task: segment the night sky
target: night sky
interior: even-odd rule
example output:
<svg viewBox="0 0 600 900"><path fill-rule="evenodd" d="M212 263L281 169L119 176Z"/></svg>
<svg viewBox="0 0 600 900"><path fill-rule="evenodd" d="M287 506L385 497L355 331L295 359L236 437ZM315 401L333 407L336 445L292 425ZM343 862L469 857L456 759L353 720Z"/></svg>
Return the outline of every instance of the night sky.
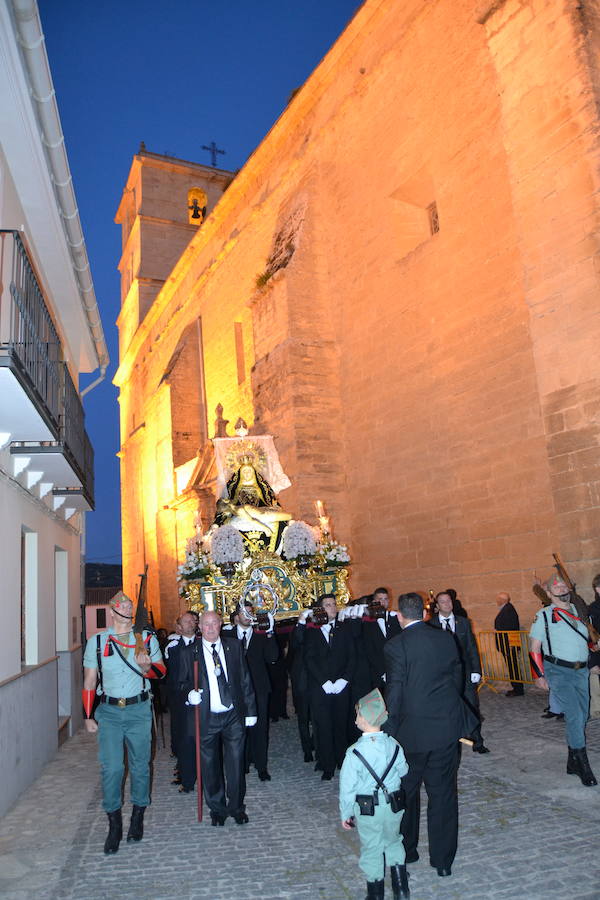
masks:
<svg viewBox="0 0 600 900"><path fill-rule="evenodd" d="M235 170L242 166L284 109L290 93L304 82L360 6L359 0L223 0L209 4L203 0L59 0L38 0L41 18L88 252L111 360L106 380L85 397L86 425L96 452L96 512L88 514L88 560L118 563L121 559L118 450L119 444L117 391L111 381L118 364L118 338L115 323L120 307L118 263L121 251L120 228L113 221L132 159L143 139L148 150L210 165L210 155L200 147L215 141L227 154L218 158L218 167ZM81 388L98 376L98 372L81 378Z"/></svg>

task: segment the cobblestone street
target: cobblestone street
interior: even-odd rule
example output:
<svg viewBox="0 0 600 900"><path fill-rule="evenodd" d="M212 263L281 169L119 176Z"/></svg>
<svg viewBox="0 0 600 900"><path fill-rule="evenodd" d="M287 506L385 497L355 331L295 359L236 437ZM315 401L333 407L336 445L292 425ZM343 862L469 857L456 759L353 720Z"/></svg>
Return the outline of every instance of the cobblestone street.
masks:
<svg viewBox="0 0 600 900"><path fill-rule="evenodd" d="M229 819L223 829L196 821L196 795L180 795L170 783L173 763L161 740L155 756L153 802L147 813L145 838L141 844L122 844L117 855L106 857L102 852L107 816L101 811L94 738L82 732L65 744L40 778L0 823L0 896L12 900L97 900L116 897L159 900L207 898L243 900L289 898L356 900L365 896L364 881L357 864L357 836L340 829L337 810L338 780L323 783L311 764L303 764L294 717L271 726L271 783L260 783L254 771L248 778L247 808L251 823L241 828ZM409 867L412 900L432 898L504 898L597 900L600 896L596 873L597 841L591 824L596 818L600 788L583 788L577 778L565 774L566 752L563 723L540 719L546 696L530 687L523 699L507 699L484 688L481 695L484 740L492 752L484 757L465 750L459 776L460 800L459 848L451 879L440 879L428 863L426 828L422 821L419 862ZM588 743L591 765L600 776L600 719L588 724ZM130 806L127 796L123 819L128 823ZM385 895L391 896L388 876Z"/></svg>

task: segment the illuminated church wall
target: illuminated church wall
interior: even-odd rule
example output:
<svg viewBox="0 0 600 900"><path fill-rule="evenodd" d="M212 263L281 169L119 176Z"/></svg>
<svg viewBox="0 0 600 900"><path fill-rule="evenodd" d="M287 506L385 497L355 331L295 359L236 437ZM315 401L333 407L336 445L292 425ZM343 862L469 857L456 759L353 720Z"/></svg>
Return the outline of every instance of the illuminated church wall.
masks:
<svg viewBox="0 0 600 900"><path fill-rule="evenodd" d="M116 380L121 390L124 564L126 590L149 562L151 600L166 623L179 611L174 574L199 508L206 528L214 502L209 479L183 495L178 489L178 469L214 434L215 407L221 402L231 432L240 414L256 433L272 433L292 486L279 499L295 517L314 518L313 500L322 499L333 518L337 538L351 543L353 590L357 595L385 582L393 589L457 587L479 626L491 625L493 593L507 588L526 615L536 607L530 592L532 568L547 574L552 551L560 551L578 579L588 580L598 566L598 341L596 220L597 156L594 53L598 28L587 4L584 24L566 2L478 4L469 0L400 3L367 2L215 206L161 284L144 318L134 325L135 265L119 323L128 334ZM187 217L186 201L174 211L169 159L139 153L128 181L152 168L153 218L162 220L161 242L182 227L168 225L175 216ZM198 168L181 174L180 197L197 180ZM143 239L139 272L147 271ZM135 223L128 241L135 259Z"/></svg>

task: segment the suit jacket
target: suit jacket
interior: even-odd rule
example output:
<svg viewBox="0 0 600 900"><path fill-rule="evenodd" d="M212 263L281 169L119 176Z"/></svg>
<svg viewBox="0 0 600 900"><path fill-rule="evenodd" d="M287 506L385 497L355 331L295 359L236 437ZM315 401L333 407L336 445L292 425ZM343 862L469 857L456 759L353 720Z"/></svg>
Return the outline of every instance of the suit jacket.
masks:
<svg viewBox="0 0 600 900"><path fill-rule="evenodd" d="M248 666L256 695L262 697L268 695L271 691L271 682L269 672L269 668L277 661L279 652L277 642L274 635L269 636L263 632L254 629L247 650L245 652L245 659ZM222 638L237 641L244 648L244 644L237 636L237 627L230 630L222 632Z"/></svg>
<svg viewBox="0 0 600 900"><path fill-rule="evenodd" d="M234 708L243 721L246 717L257 715L255 695L248 666L244 658L244 652L241 641L231 640L225 637L222 641L222 651L225 655L225 664ZM181 653L180 668L180 682L183 690L190 690L194 687L193 664L197 654L199 665L199 687L203 692L200 708L201 718L201 728L207 728L210 711L210 690L201 637L197 637L195 641L187 646Z"/></svg>
<svg viewBox="0 0 600 900"><path fill-rule="evenodd" d="M304 649L304 660L308 677L309 688L319 688L328 680L335 681L339 678L343 678L351 683L354 674L355 664L355 651L353 635L346 622L338 623L336 619L331 644L327 640L319 627L310 624L306 626L303 645Z"/></svg>
<svg viewBox="0 0 600 900"><path fill-rule="evenodd" d="M470 677L471 673L477 673L481 675L482 671L481 662L476 642L468 619L461 616L455 616L455 628L454 637L457 643L463 666L465 679L470 685ZM442 630L439 614L435 614L427 624L431 627L435 627Z"/></svg>
<svg viewBox="0 0 600 900"><path fill-rule="evenodd" d="M513 604L509 601L502 606L497 615L494 622L494 629L497 631L520 631L520 626L518 614Z"/></svg>
<svg viewBox="0 0 600 900"><path fill-rule="evenodd" d="M472 732L479 722L462 698L463 684L463 670L457 644L452 635L439 628L433 628L422 621L409 626L385 644L384 653L386 667L387 703L389 718L384 729L398 740L406 752L425 752L443 748Z"/></svg>
<svg viewBox="0 0 600 900"><path fill-rule="evenodd" d="M371 686L378 687L385 668L383 649L385 642L401 633L401 627L396 615L389 616L386 628L385 638L376 619L362 618L362 632L359 639L359 645L361 644L367 659L369 667Z"/></svg>

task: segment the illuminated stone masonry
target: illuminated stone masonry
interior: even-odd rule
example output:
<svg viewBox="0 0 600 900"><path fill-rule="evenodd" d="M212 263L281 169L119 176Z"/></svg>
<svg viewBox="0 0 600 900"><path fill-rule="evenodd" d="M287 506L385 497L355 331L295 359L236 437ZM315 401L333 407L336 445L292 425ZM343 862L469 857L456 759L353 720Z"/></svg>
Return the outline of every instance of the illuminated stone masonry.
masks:
<svg viewBox="0 0 600 900"><path fill-rule="evenodd" d="M538 605L531 591L532 571L549 575L553 552L559 552L587 600L591 578L600 567L600 378L598 288L598 18L595 4L547 0L403 2L367 0L236 177L230 173L142 151L135 156L117 217L123 228L120 388L124 587L130 592L145 563L149 565L149 598L157 621L169 625L182 607L176 579L196 517L209 524L218 495L213 447L215 409L222 405L219 421L244 419L251 435L271 434L290 482L282 503L294 519L309 520L320 497L353 555L350 589L357 596L385 583L393 590L456 588L479 628L491 626L495 593L509 590L525 624ZM192 188L206 193L206 214L193 220Z"/></svg>

